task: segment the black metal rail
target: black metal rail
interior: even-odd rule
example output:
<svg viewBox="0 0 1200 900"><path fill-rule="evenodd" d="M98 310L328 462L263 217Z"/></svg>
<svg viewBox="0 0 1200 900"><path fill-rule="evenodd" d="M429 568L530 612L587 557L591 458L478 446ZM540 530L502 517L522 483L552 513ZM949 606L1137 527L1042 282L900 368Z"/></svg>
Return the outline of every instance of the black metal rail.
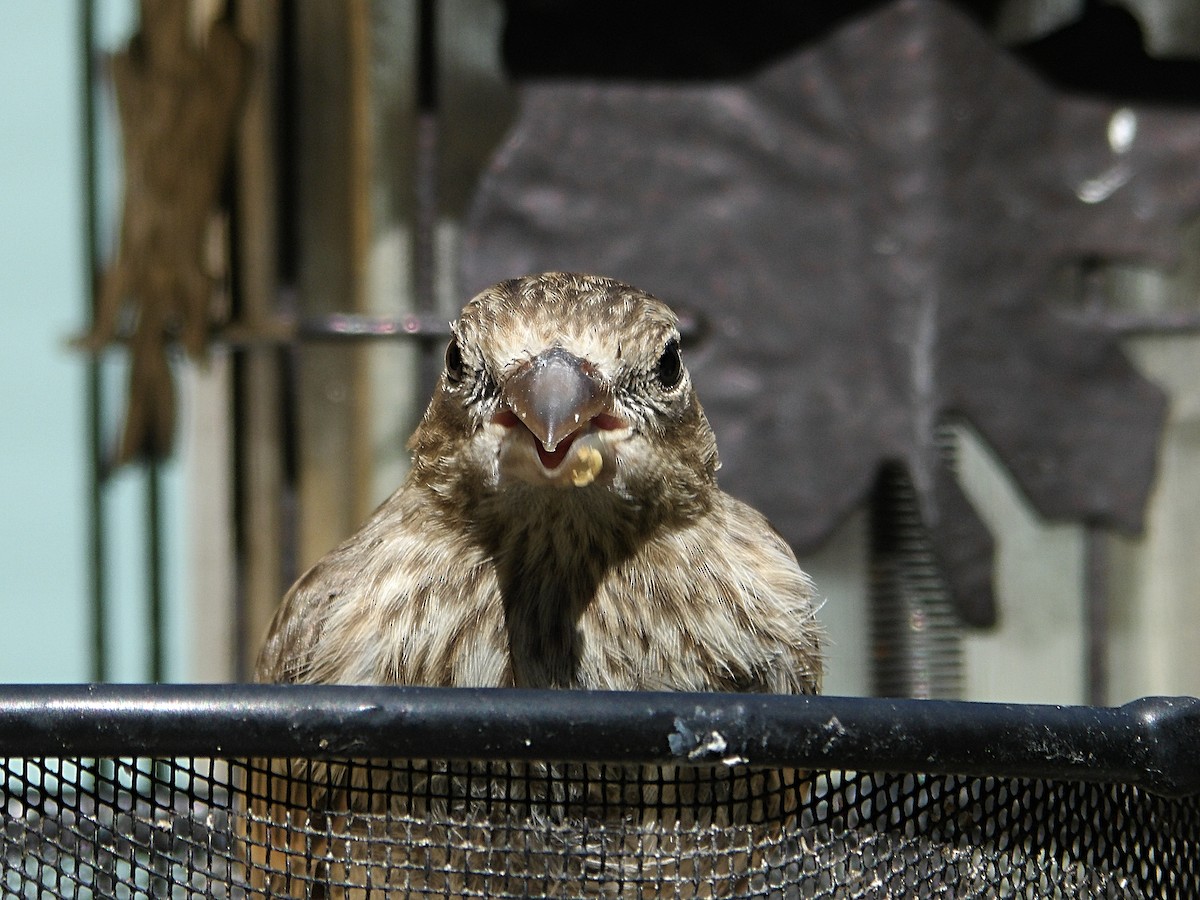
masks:
<svg viewBox="0 0 1200 900"><path fill-rule="evenodd" d="M1152 697L1114 708L830 697L329 686L191 685L17 685L0 687L0 756L287 756L582 761L620 763L746 763L822 769L1035 778L1133 784L1169 797L1200 793L1200 699Z"/></svg>

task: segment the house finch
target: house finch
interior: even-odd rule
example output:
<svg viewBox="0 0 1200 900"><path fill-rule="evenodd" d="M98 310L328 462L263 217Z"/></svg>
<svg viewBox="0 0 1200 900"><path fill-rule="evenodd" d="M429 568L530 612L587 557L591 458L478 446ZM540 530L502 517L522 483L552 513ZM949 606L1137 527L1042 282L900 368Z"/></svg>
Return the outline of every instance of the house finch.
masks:
<svg viewBox="0 0 1200 900"><path fill-rule="evenodd" d="M717 447L681 355L677 319L667 306L642 290L590 275L550 273L498 283L470 301L455 326L434 396L410 443L413 464L405 482L356 533L298 579L275 616L257 666L258 680L277 682L636 690L816 692L823 666L812 586L785 542L760 514L717 488Z"/></svg>

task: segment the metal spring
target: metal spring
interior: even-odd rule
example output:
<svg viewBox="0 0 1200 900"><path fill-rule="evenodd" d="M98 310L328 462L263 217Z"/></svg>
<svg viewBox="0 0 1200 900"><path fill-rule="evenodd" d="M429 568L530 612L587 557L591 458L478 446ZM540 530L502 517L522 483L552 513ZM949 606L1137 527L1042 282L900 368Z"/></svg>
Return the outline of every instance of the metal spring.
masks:
<svg viewBox="0 0 1200 900"><path fill-rule="evenodd" d="M961 697L964 686L962 628L947 586L936 561L927 529L921 517L916 493L906 469L900 464L886 464L880 472L872 500L870 583L872 619L871 626L873 690L876 696L907 697L925 699L952 699Z"/></svg>

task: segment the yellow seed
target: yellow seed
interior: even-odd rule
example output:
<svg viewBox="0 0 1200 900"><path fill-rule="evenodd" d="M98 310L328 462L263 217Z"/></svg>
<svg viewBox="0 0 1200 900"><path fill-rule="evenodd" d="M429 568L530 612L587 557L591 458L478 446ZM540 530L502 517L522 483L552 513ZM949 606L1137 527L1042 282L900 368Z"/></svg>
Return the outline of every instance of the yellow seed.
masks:
<svg viewBox="0 0 1200 900"><path fill-rule="evenodd" d="M584 487L593 482L600 472L603 466L603 459L600 451L593 447L579 447L573 456L570 474L572 482L576 487Z"/></svg>

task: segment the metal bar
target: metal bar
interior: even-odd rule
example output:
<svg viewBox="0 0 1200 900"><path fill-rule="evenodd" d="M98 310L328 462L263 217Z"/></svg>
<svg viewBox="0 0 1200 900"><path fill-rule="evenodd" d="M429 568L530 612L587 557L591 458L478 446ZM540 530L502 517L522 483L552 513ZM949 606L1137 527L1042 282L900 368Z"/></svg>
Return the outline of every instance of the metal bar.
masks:
<svg viewBox="0 0 1200 900"><path fill-rule="evenodd" d="M299 342L335 341L416 340L441 341L451 337L448 316L432 312L419 312L393 316L343 312L321 315L308 315L296 318L281 316L249 326L236 323L215 329L211 336L213 343L233 347L275 345ZM1200 331L1200 314L1181 313L1169 315L1152 316L1096 315L1067 315L1081 325L1109 332L1118 337L1145 334L1184 335ZM707 323L699 316L677 308L681 335L685 342L697 342L707 335ZM118 334L117 341L128 340L128 335Z"/></svg>
<svg viewBox="0 0 1200 900"><path fill-rule="evenodd" d="M1106 532L1098 525L1089 522L1084 528L1084 589L1083 593L1086 651L1086 701L1093 705L1105 705L1108 701L1110 679L1109 642L1110 612L1109 607L1109 555Z"/></svg>
<svg viewBox="0 0 1200 900"><path fill-rule="evenodd" d="M99 357L92 356L86 363L87 426L89 460L88 483L88 517L91 668L93 678L100 682L108 677L108 655L105 625L107 618L106 561L107 551L104 524L103 484L106 471L103 440L101 370ZM94 317L95 289L98 268L98 229L96 166L96 116L93 69L94 0L85 0L80 4L79 35L82 58L81 68L84 213L84 244L86 307L88 318Z"/></svg>
<svg viewBox="0 0 1200 900"><path fill-rule="evenodd" d="M553 691L543 690L265 685L11 685L0 687L0 756L291 756L574 761L604 763L747 764L839 770L907 772L1134 784L1166 796L1200 793L1200 699L1151 697L1117 708L797 696Z"/></svg>
<svg viewBox="0 0 1200 900"><path fill-rule="evenodd" d="M448 316L429 312L408 313L396 316L338 312L322 315L308 315L296 318L281 316L256 322L251 326L236 323L213 330L209 338L212 345L240 349L290 345L300 343L332 342L361 343L376 341L399 341L416 340L434 343L448 340L452 333ZM705 323L697 317L679 311L679 326L682 339L685 343L695 343L707 335ZM120 333L115 337L118 343L128 342L129 334Z"/></svg>
<svg viewBox="0 0 1200 900"><path fill-rule="evenodd" d="M104 474L106 470L101 418L103 397L99 360L90 360L87 365L86 379L89 459L88 497L89 587L90 606L89 617L92 679L99 681L105 681L109 675L108 648L106 626L108 615L107 567L107 538L104 522Z"/></svg>
<svg viewBox="0 0 1200 900"><path fill-rule="evenodd" d="M163 681L165 665L165 608L163 576L164 544L162 535L163 521L161 506L161 494L160 462L152 457L145 465L146 523L147 589L149 632L149 680L156 683Z"/></svg>
<svg viewBox="0 0 1200 900"><path fill-rule="evenodd" d="M1200 332L1200 313L1192 311L1163 312L1148 314L1089 310L1078 312L1061 312L1062 316L1077 325L1108 332L1117 337L1124 337L1144 335L1186 335Z"/></svg>
<svg viewBox="0 0 1200 900"><path fill-rule="evenodd" d="M448 317L437 313L419 312L395 316L339 313L322 316L307 316L294 321L278 319L271 328L253 332L232 326L215 334L215 341L232 344L309 342L316 341L357 341L421 339L440 342L449 339L452 333ZM698 318L684 312L679 312L679 325L681 336L685 341L694 341L704 334L704 325Z"/></svg>
<svg viewBox="0 0 1200 900"><path fill-rule="evenodd" d="M438 320L437 237L440 209L438 188L439 146L442 139L438 105L437 11L433 0L420 0L417 10L416 137L413 176L414 182L415 222L414 269L415 304L422 318L437 324L448 317L443 313ZM411 392L419 401L432 394L439 369L439 351L428 342L422 342L415 372L415 380ZM447 332L441 340L449 340L448 322Z"/></svg>
<svg viewBox="0 0 1200 900"><path fill-rule="evenodd" d="M440 341L450 338L450 324L446 317L428 313L411 313L398 316L369 315L365 314L336 314L320 317L311 316L298 320L295 329L295 339L301 341L326 340L367 340L421 338Z"/></svg>

